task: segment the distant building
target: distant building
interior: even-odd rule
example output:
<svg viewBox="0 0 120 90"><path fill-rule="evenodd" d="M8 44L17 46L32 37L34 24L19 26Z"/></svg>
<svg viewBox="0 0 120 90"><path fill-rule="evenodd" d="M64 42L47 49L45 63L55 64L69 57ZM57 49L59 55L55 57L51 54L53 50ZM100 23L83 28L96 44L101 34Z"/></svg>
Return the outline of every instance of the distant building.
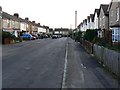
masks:
<svg viewBox="0 0 120 90"><path fill-rule="evenodd" d="M53 33L53 28L49 28L49 34L52 35Z"/></svg>
<svg viewBox="0 0 120 90"><path fill-rule="evenodd" d="M60 34L64 36L68 35L69 33L69 29L67 28L55 28L54 33L55 34Z"/></svg>

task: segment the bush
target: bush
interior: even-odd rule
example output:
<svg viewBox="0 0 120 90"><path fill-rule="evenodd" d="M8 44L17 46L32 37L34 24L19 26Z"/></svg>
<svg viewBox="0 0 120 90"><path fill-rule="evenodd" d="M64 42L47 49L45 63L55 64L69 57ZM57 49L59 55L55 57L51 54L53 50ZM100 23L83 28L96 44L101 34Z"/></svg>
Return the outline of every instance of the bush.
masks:
<svg viewBox="0 0 120 90"><path fill-rule="evenodd" d="M9 32L3 31L2 32L2 44L7 44L11 43L11 40L13 42L14 41L16 37Z"/></svg>
<svg viewBox="0 0 120 90"><path fill-rule="evenodd" d="M80 30L78 33L77 31L74 35L75 39L75 41L78 41L79 43L81 36L82 38L82 32Z"/></svg>
<svg viewBox="0 0 120 90"><path fill-rule="evenodd" d="M3 38L8 38L15 39L15 36L10 33L11 32L2 31L2 38L5 39Z"/></svg>
<svg viewBox="0 0 120 90"><path fill-rule="evenodd" d="M92 42L95 37L97 37L97 30L93 30L95 29L91 30L89 29L85 32L85 36L84 34L83 39L87 40L91 42Z"/></svg>

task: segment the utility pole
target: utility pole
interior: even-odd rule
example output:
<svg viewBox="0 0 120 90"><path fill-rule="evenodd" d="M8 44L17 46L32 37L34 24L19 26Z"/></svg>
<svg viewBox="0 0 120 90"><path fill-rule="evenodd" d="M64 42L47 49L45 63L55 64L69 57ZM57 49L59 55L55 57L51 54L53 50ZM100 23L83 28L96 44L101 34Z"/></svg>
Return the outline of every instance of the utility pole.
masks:
<svg viewBox="0 0 120 90"><path fill-rule="evenodd" d="M75 30L77 26L77 9L75 12Z"/></svg>

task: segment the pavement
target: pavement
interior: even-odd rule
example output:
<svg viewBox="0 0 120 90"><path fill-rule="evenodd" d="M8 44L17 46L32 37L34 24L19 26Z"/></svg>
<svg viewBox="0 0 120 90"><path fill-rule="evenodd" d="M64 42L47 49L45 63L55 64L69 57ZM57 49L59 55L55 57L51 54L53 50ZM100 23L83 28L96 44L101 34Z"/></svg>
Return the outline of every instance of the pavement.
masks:
<svg viewBox="0 0 120 90"><path fill-rule="evenodd" d="M116 79L99 64L95 58L87 53L80 44L76 42L70 38L65 37L65 38L54 39L48 38L50 39L42 39L25 42L15 44L7 45L3 45L2 50L2 87L5 88L61 88L80 88L109 88L117 88L119 87L118 82L118 80Z"/></svg>

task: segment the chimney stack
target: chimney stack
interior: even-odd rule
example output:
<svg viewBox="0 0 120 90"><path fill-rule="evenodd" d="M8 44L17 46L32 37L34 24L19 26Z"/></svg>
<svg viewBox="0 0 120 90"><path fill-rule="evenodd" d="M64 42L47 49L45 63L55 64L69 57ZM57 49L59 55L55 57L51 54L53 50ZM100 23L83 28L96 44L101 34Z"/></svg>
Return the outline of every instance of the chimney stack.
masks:
<svg viewBox="0 0 120 90"><path fill-rule="evenodd" d="M18 18L19 18L19 14L18 13L14 13L14 16Z"/></svg>
<svg viewBox="0 0 120 90"><path fill-rule="evenodd" d="M29 21L29 18L27 17L26 16L25 20Z"/></svg>
<svg viewBox="0 0 120 90"><path fill-rule="evenodd" d="M35 21L32 21L32 23L35 23Z"/></svg>
<svg viewBox="0 0 120 90"><path fill-rule="evenodd" d="M40 23L37 24L40 25Z"/></svg>

